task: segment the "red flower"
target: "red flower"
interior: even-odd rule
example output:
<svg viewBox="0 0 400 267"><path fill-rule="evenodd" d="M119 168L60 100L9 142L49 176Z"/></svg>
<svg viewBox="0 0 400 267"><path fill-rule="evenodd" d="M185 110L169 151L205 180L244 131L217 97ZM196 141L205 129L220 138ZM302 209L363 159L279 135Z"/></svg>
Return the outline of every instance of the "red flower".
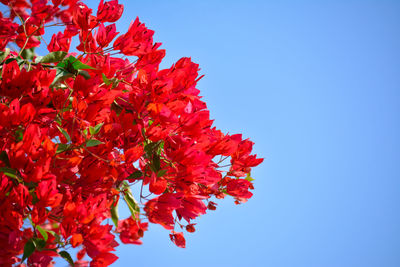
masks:
<svg viewBox="0 0 400 267"><path fill-rule="evenodd" d="M149 191L157 195L159 195L163 193L167 188L167 182L164 178L160 177L159 176L158 178L156 173L152 172L150 180Z"/></svg>
<svg viewBox="0 0 400 267"><path fill-rule="evenodd" d="M97 19L102 22L114 22L118 20L122 15L123 11L123 5L118 4L118 0L114 0L104 3L103 4L104 0L101 0L98 7L97 15Z"/></svg>
<svg viewBox="0 0 400 267"><path fill-rule="evenodd" d="M107 27L104 27L104 25L102 22L99 26L98 31L96 36L96 40L100 47L103 47L101 48L108 46L109 44L114 38L118 33L117 31L116 33L116 28L115 24L108 25Z"/></svg>
<svg viewBox="0 0 400 267"><path fill-rule="evenodd" d="M186 230L191 233L195 232L195 228L194 225L196 224L189 224L186 226Z"/></svg>
<svg viewBox="0 0 400 267"><path fill-rule="evenodd" d="M61 32L56 33L58 34L53 34L51 41L47 47L50 52L59 51L63 51L68 52L70 47L71 39L71 37L66 35Z"/></svg>
<svg viewBox="0 0 400 267"><path fill-rule="evenodd" d="M91 263L90 262L90 267L103 267L108 266L115 262L118 258L116 255L111 253L105 252L106 253L101 253L95 257Z"/></svg>
<svg viewBox="0 0 400 267"><path fill-rule="evenodd" d="M117 231L119 232L119 236L122 242L126 244L134 244L139 245L143 242L139 239L143 237L144 230L145 231L147 231L148 225L148 223L142 223L138 220L135 220L131 217L128 218L123 220L118 221L118 227Z"/></svg>
<svg viewBox="0 0 400 267"><path fill-rule="evenodd" d="M248 181L244 179L232 179L234 180L230 180L227 185L227 193L235 197L245 199L249 199L253 195L252 193L248 191L251 185L252 184Z"/></svg>
<svg viewBox="0 0 400 267"><path fill-rule="evenodd" d="M81 234L77 233L78 234L73 234L70 242L71 242L72 247L74 247L74 248L80 245L81 243L82 245L83 239L83 238Z"/></svg>
<svg viewBox="0 0 400 267"><path fill-rule="evenodd" d="M132 23L130 25L127 33L120 36L114 43L114 48L120 50L124 54L130 56L139 56L144 55L152 51L153 47L153 37L154 31L147 29L144 24L139 22L139 18L135 18L137 19Z"/></svg>
<svg viewBox="0 0 400 267"><path fill-rule="evenodd" d="M18 29L18 24L12 22L12 20L8 18L3 18L0 12L0 50L4 50L8 42L13 41L17 35L16 33L17 27Z"/></svg>
<svg viewBox="0 0 400 267"><path fill-rule="evenodd" d="M92 11L92 9L88 8L84 3L80 2L78 2L75 6L73 10L73 21L79 28L83 30L87 30L90 28L94 27L96 22L96 18L95 17L91 15Z"/></svg>
<svg viewBox="0 0 400 267"><path fill-rule="evenodd" d="M218 205L214 202L210 201L207 206L208 209L211 210L216 210L216 205Z"/></svg>
<svg viewBox="0 0 400 267"><path fill-rule="evenodd" d="M143 155L144 151L143 152L143 147L139 145L140 146L135 146L126 150L125 153L125 159L126 163L131 163L135 162Z"/></svg>
<svg viewBox="0 0 400 267"><path fill-rule="evenodd" d="M170 234L170 240L174 242L176 246L183 248L187 247L186 246L186 242L182 232L178 232L172 231L172 234Z"/></svg>
<svg viewBox="0 0 400 267"><path fill-rule="evenodd" d="M121 35L109 46L118 33L114 23L105 27L104 23L118 21L124 8L116 1L100 2L96 17L92 15L92 10L78 0L31 0L0 1L10 7L7 18L0 13L0 215L0 266L20 265L24 251L34 250L27 260L28 266L48 266L56 255L68 258L64 248L70 245L78 251L76 265L107 266L118 260L113 252L118 244L114 234L118 234L122 243L139 244L148 226L143 219L172 231L169 238L179 247L185 247L184 234L173 231L177 226L189 232L195 232L193 220L211 210L215 210L217 204L208 200L213 196L219 199L231 194L236 203L244 202L252 196L251 169L263 161L251 152L253 143L239 135L226 135L214 127L206 103L202 101L197 88L199 65L184 57L169 68L160 70L160 64L165 55L165 50L160 49L161 43L153 43L153 32L137 19L131 23L127 32ZM41 45L45 29L56 20L57 25L66 27L53 35L47 47L51 53L38 58L28 49ZM125 201L132 216L123 220L118 220L118 205L119 201ZM68 53L72 37L79 35L77 50L85 53ZM129 182L141 185L140 201L135 200L136 195L130 191ZM4 48L11 45L15 42L23 51L12 51ZM137 56L136 61L114 56L120 53L129 56ZM82 260L86 254L91 258L90 262ZM23 23L15 24L16 17L22 19ZM115 226L109 225L110 217Z"/></svg>

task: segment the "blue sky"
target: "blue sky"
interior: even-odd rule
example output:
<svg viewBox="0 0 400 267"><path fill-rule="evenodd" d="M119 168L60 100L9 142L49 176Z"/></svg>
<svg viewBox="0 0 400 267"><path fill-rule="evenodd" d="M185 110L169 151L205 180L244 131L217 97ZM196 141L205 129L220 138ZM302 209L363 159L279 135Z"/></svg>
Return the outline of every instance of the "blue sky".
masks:
<svg viewBox="0 0 400 267"><path fill-rule="evenodd" d="M198 86L207 102L216 126L232 133L241 132L255 142L255 150L266 161L253 172L256 187L254 198L244 205L236 206L229 200L223 201L215 212L210 212L198 220L197 232L187 236L187 248L183 250L171 245L164 230L152 225L141 247L123 246L117 250L120 259L115 266L135 265L140 266L308 266L365 266L400 266L400 219L399 215L400 191L400 43L400 1L278 1L124 1L126 9L121 27L127 28L129 23L136 15L156 32L155 39L162 42L167 54L164 67L167 67L182 56L190 56L200 65L205 76Z"/></svg>
<svg viewBox="0 0 400 267"><path fill-rule="evenodd" d="M170 244L167 231L153 225L145 235L143 246L120 246L117 251L120 260L114 266L260 266L289 267L336 266L341 267L400 266L400 161L400 1L212 1L119 1L125 5L125 13L118 29L124 33L132 19L137 16L156 32L155 37L167 51L164 67L168 67L182 56L189 56L200 65L205 76L198 84L217 127L232 133L240 132L255 142L255 152L265 158L265 162L254 170L255 186L254 196L248 203L237 206L229 199L220 202L218 209L199 218L195 234L187 234L187 249L180 249Z"/></svg>
<svg viewBox="0 0 400 267"><path fill-rule="evenodd" d="M120 259L112 266L198 266L345 267L391 267L400 266L400 52L400 1L255 1L121 1L125 6L125 12L117 27L123 34L136 16L155 32L155 40L162 43L167 52L163 67L168 67L182 56L189 56L199 64L205 77L198 84L217 127L229 133L241 133L255 142L255 152L266 160L251 174L256 179L254 196L248 203L236 206L230 198L219 202L218 209L198 219L195 234L186 234L187 249L176 248L169 240L167 231L153 224L145 234L143 246L121 245L116 252ZM86 1L93 9L98 1Z"/></svg>

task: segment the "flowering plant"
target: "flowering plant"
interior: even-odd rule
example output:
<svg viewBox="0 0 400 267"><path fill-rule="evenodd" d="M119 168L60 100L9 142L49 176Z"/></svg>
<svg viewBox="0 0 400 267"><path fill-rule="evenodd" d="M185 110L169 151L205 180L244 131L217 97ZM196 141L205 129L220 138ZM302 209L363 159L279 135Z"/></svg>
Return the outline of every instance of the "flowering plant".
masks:
<svg viewBox="0 0 400 267"><path fill-rule="evenodd" d="M0 245L0 265L26 264L30 266L50 266L53 258L61 256L72 265L88 265L83 259L86 255L91 258L90 266L108 266L118 258L113 252L118 244L116 238L117 234L122 243L140 244L149 222L158 224L171 231L170 238L178 247L186 247L182 229L191 232L195 231L193 219L217 207L210 197L223 198L227 195L234 197L236 204L244 202L252 196L251 168L263 162L251 153L253 143L239 135L225 134L213 127L213 122L196 86L199 68L190 58L182 58L168 69L159 70L159 65L165 55L160 43L153 43L153 32L137 19L129 27L127 32L119 35L114 24L123 14L123 6L116 0L105 2L101 0L96 15L84 3L73 0L0 0L9 9L8 16L0 12ZM118 206L119 201L125 201L131 214L129 218L119 219ZM48 27L61 26L63 30L53 35L49 43L43 36ZM33 50L43 44L50 53L38 57ZM78 52L69 52L72 38L79 38ZM69 247L79 248L75 261L67 251ZM135 197L130 189L133 183L140 187L140 195ZM130 61L125 56L132 56L136 60Z"/></svg>

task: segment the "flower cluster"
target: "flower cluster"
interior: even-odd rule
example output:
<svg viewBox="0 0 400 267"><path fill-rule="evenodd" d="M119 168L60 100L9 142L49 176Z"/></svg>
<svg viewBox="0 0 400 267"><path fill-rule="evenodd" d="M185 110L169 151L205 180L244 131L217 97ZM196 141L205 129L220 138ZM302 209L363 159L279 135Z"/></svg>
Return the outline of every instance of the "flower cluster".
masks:
<svg viewBox="0 0 400 267"><path fill-rule="evenodd" d="M54 257L62 257L72 264L88 265L86 254L90 259L90 266L108 266L118 258L113 253L117 244L117 234L122 243L140 244L149 222L158 224L171 231L170 238L178 247L185 247L184 235L178 229L194 232L194 219L208 210L215 210L217 204L209 198L223 198L227 195L234 197L236 203L244 202L252 196L251 168L263 162L251 153L253 143L239 135L225 134L215 128L197 88L199 66L187 58L182 58L168 69L158 69L165 52L153 39L153 32L137 19L129 27L127 32L119 35L114 24L122 15L123 7L117 0L101 1L96 14L83 3L75 0L0 0L10 11L0 15L0 244L0 266L7 266L25 262L30 266L50 266ZM118 204L125 200L131 214L130 218L118 219ZM62 31L55 33L47 43L43 36L49 27L62 27ZM43 44L47 46L48 55L37 56L33 50ZM75 261L67 251L69 247L79 248ZM134 196L130 186L136 184L140 190L140 196ZM79 40L75 52L70 52L72 38ZM124 56L133 56L133 62Z"/></svg>

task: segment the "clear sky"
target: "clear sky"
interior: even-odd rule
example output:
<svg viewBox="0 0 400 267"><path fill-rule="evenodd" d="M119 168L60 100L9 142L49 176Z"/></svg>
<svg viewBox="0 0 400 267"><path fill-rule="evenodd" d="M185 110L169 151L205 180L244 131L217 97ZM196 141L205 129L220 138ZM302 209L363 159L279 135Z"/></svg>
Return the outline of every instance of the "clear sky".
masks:
<svg viewBox="0 0 400 267"><path fill-rule="evenodd" d="M230 198L221 202L217 210L201 217L197 222L197 232L187 235L187 249L176 248L169 240L167 231L153 225L145 235L142 246L120 246L116 251L120 258L114 266L193 266L350 267L400 267L400 9L400 1L211 1L119 1L125 5L125 12L118 28L122 33L136 16L155 32L155 40L162 42L167 52L164 67L168 67L182 56L189 56L200 65L205 76L198 84L217 127L232 133L240 132L254 141L256 153L266 159L253 173L256 187L253 198L247 203L236 207Z"/></svg>
<svg viewBox="0 0 400 267"><path fill-rule="evenodd" d="M187 248L182 250L171 243L166 230L153 224L145 234L143 246L127 245L118 246L116 254L121 258L112 266L169 266L178 267L195 266L348 267L400 267L400 1L351 1L221 1L119 1L125 5L125 12L117 28L123 34L136 16L155 32L155 40L162 43L167 52L163 67L168 67L182 56L189 56L200 65L205 76L198 85L218 128L231 133L241 133L255 142L255 152L266 160L254 170L255 186L254 196L248 203L236 206L230 198L220 202L217 210L197 219L196 233L186 234ZM91 8L96 8L97 1L86 1Z"/></svg>

